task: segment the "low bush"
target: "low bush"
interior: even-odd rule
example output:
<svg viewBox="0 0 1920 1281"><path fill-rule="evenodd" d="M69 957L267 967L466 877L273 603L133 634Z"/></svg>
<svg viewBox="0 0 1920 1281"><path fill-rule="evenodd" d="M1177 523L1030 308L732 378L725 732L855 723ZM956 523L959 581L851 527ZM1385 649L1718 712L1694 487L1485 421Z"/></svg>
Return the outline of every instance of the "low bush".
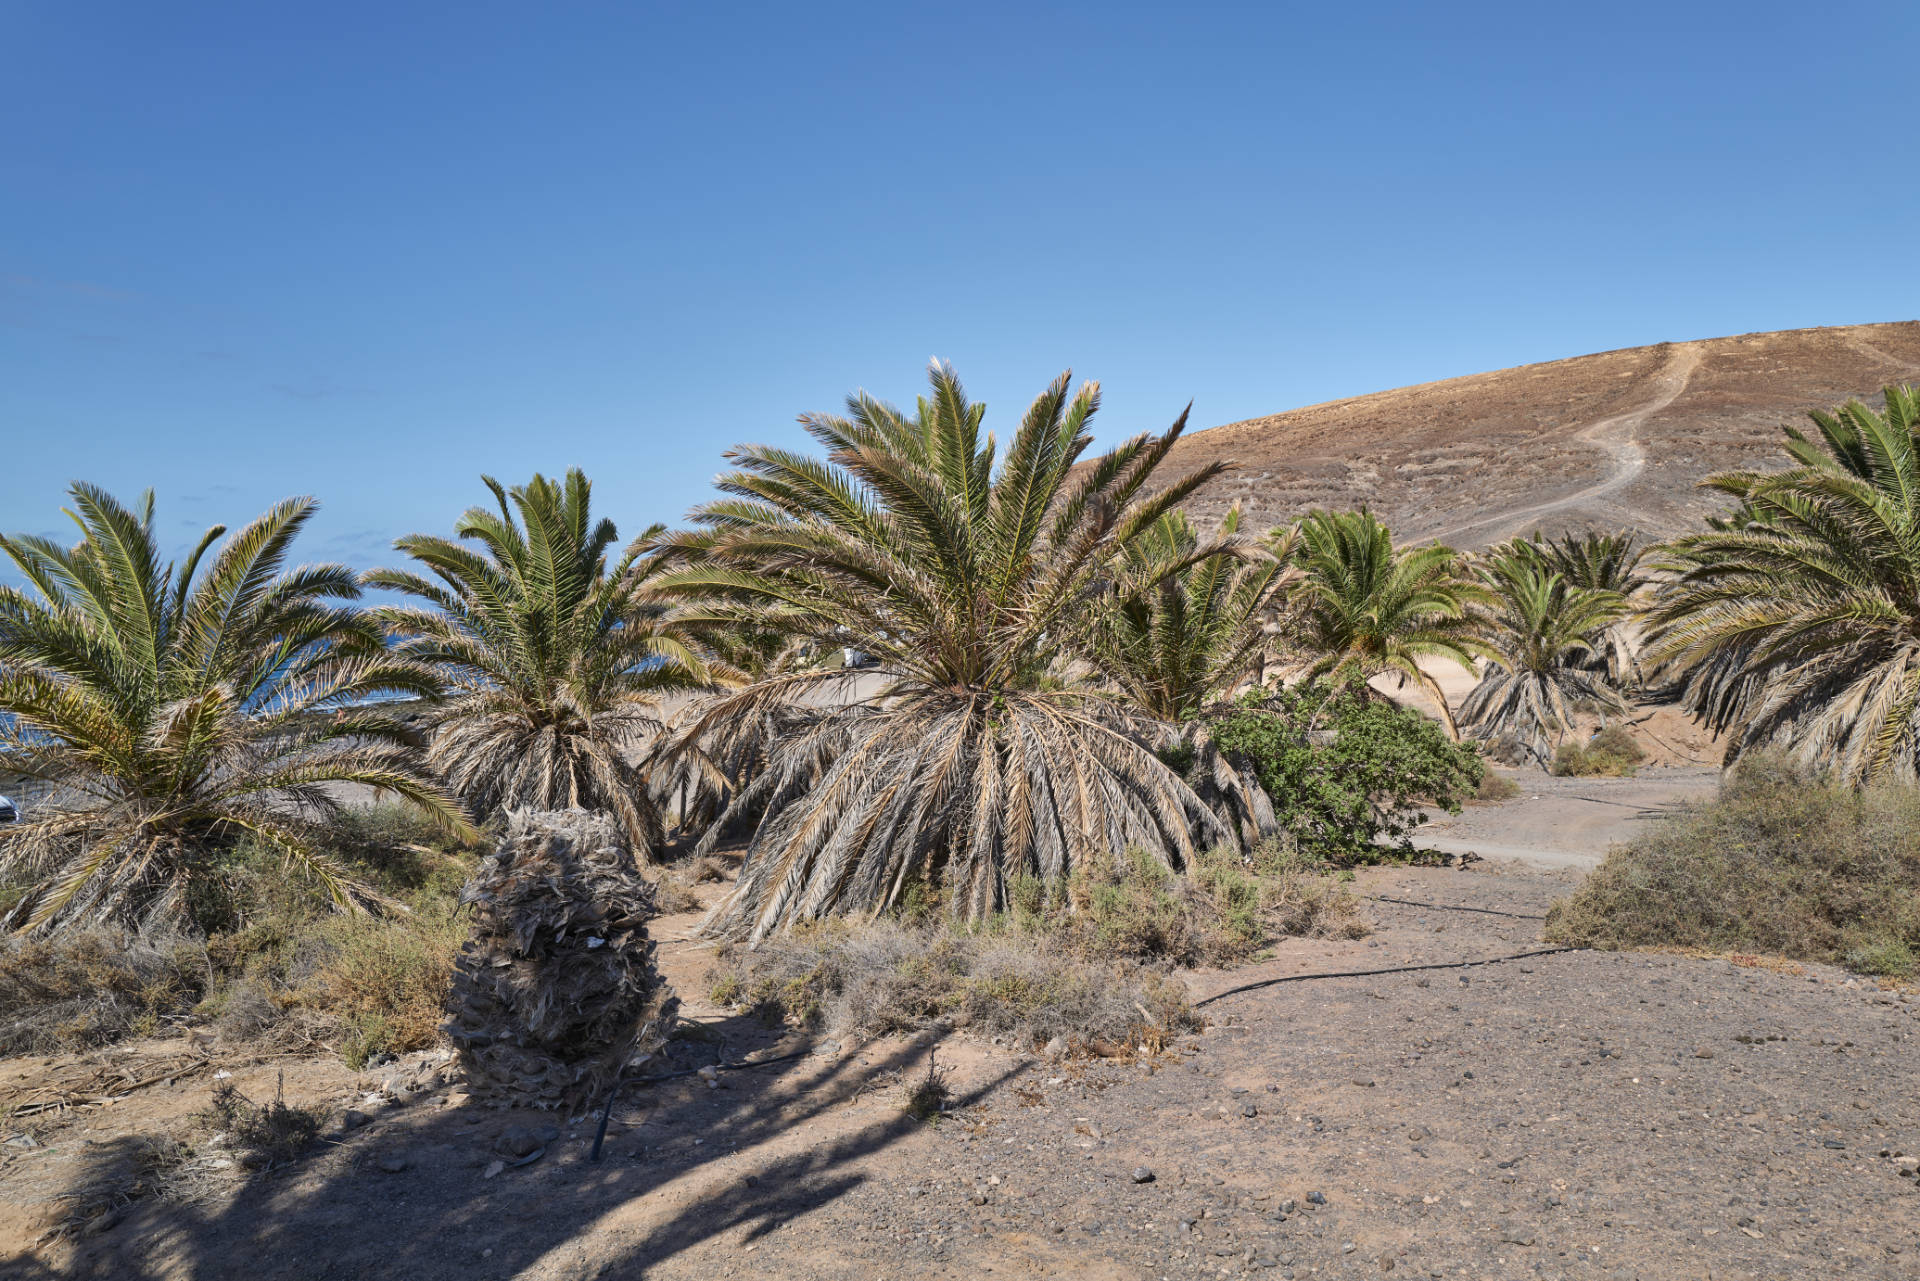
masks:
<svg viewBox="0 0 1920 1281"><path fill-rule="evenodd" d="M1429 817L1422 807L1431 804L1453 814L1480 787L1487 767L1473 746L1452 742L1438 724L1410 708L1399 707L1362 685L1315 682L1262 691L1207 713L1215 743L1231 760L1251 768L1268 795L1282 829L1310 857L1366 864L1411 853L1409 834Z"/></svg>
<svg viewBox="0 0 1920 1281"><path fill-rule="evenodd" d="M227 1081L214 1087L208 1110L200 1119L210 1128L227 1133L243 1164L250 1168L267 1169L288 1164L315 1142L328 1116L324 1109L288 1105L284 1100L284 1080L273 1101L259 1105L243 1095Z"/></svg>
<svg viewBox="0 0 1920 1281"><path fill-rule="evenodd" d="M970 933L885 919L857 927L832 922L765 939L755 948L723 947L709 982L716 1003L845 1034L872 1036L935 1027L965 1027L981 1034L1009 1036L1035 1049L1058 1037L1072 1045L1108 1052L1199 1026L1180 984L1149 967L1118 962L1094 964L1029 935Z"/></svg>
<svg viewBox="0 0 1920 1281"><path fill-rule="evenodd" d="M1173 873L1142 851L1130 851L1116 866L1097 876L1083 872L1068 882L1066 903L1044 903L1040 882L1016 883L1012 894L1013 910L993 927L1051 936L1061 948L1087 959L1187 965L1228 964L1253 955L1276 935L1361 937L1367 932L1356 901L1319 861L1304 857L1292 843L1272 842L1243 857L1224 847L1201 853L1187 878Z"/></svg>
<svg viewBox="0 0 1920 1281"><path fill-rule="evenodd" d="M210 979L204 950L190 939L142 940L103 934L77 934L45 939L0 939L0 1054L73 1052L152 1032L162 1016L185 1013L200 999Z"/></svg>
<svg viewBox="0 0 1920 1281"><path fill-rule="evenodd" d="M1648 754L1624 727L1614 726L1602 730L1591 737L1585 745L1566 743L1557 748L1550 771L1557 776L1599 776L1622 777L1632 776Z"/></svg>
<svg viewBox="0 0 1920 1281"><path fill-rule="evenodd" d="M1573 896L1551 909L1546 934L1557 944L1611 948L1664 946L1770 953L1802 960L1842 963L1867 974L1910 973L1920 944L1920 790L1899 786L1858 791L1829 784L1775 757L1749 759L1725 784L1716 800L1668 818L1628 845L1616 847Z"/></svg>
<svg viewBox="0 0 1920 1281"><path fill-rule="evenodd" d="M1499 804L1515 799L1521 795L1523 790L1514 780L1504 774L1489 768L1485 772L1472 797L1468 798L1467 803L1478 805Z"/></svg>
<svg viewBox="0 0 1920 1281"><path fill-rule="evenodd" d="M468 931L464 918L445 902L428 901L406 919L335 918L319 931L325 954L302 1001L315 1002L339 1020L343 1028L341 1051L347 1065L357 1070L377 1056L401 1054L431 1046L440 1038L454 962Z"/></svg>
<svg viewBox="0 0 1920 1281"><path fill-rule="evenodd" d="M378 1054L399 1054L437 1042L454 956L465 933L454 907L472 863L471 851L447 847L433 829L399 806L344 811L328 851L391 899L386 915L339 914L289 878L279 856L247 841L234 846L190 891L197 899L193 917L214 927L206 937L151 941L101 934L0 941L0 1054L81 1050L152 1030L163 1017L184 1016L212 1025L229 1041L277 1040L284 1046L332 1042L356 1068Z"/></svg>

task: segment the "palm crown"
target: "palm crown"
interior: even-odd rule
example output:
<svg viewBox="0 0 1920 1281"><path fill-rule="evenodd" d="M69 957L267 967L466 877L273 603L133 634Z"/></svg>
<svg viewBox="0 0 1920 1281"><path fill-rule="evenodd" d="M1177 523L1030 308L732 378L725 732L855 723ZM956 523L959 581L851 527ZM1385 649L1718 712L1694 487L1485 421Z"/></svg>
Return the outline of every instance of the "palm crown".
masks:
<svg viewBox="0 0 1920 1281"><path fill-rule="evenodd" d="M1009 878L1030 873L1055 882L1071 869L1136 844L1177 862L1192 852L1195 830L1219 825L1136 733L1139 714L1095 693L1061 688L1061 664L1083 653L1119 556L1218 467L1152 491L1150 481L1184 426L1184 416L1163 436L1139 436L1083 464L1099 389L1060 377L1029 407L1003 458L951 369L937 363L914 417L860 394L846 415L802 418L826 459L758 445L730 451L738 469L718 480L728 497L695 510L697 529L677 542L695 564L662 580L665 591L705 599L707 611L755 627L775 626L818 647L856 647L878 660L879 678L815 668L772 678L710 707L685 736L725 755L730 727L758 726L770 704L812 707L731 806L758 819L737 889L713 923L722 932L759 934L786 922L843 910L882 910L916 877L949 887L955 912L975 917L1000 905ZM1199 546L1163 566L1170 573L1212 552ZM836 704L822 686L863 682Z"/></svg>
<svg viewBox="0 0 1920 1281"><path fill-rule="evenodd" d="M1168 512L1125 548L1119 562L1119 585L1091 637L1090 660L1130 702L1163 721L1178 721L1228 693L1245 676L1263 642L1262 617L1288 571L1279 561L1237 541L1241 513L1230 511L1213 554L1205 554L1204 541L1182 511Z"/></svg>
<svg viewBox="0 0 1920 1281"><path fill-rule="evenodd" d="M1618 591L1572 584L1540 553L1538 545L1517 541L1494 549L1483 562L1482 577L1489 594L1475 615L1479 637L1491 659L1481 679L1463 703L1458 717L1482 738L1514 737L1545 767L1549 730L1572 725L1571 700L1593 701L1614 709L1621 706L1619 696L1591 666L1602 636L1627 610Z"/></svg>
<svg viewBox="0 0 1920 1281"><path fill-rule="evenodd" d="M151 490L130 510L96 487L76 483L71 491L81 541L69 549L39 536L0 536L0 545L29 586L0 588L0 770L47 781L57 787L52 800L0 836L0 863L34 883L7 918L15 926L188 918L194 884L216 875L222 849L248 834L279 852L344 907L374 895L318 848L314 820L330 816L340 805L331 784L359 784L393 793L429 810L456 832L471 832L455 803L417 769L403 726L367 699L435 692L432 672L383 648L378 627L341 603L359 595L351 570L332 563L285 569L292 542L316 508L311 499L288 499L228 539L201 570L224 526L210 528L182 565L163 564L156 544Z"/></svg>
<svg viewBox="0 0 1920 1281"><path fill-rule="evenodd" d="M425 607L383 607L371 613L396 636L398 652L437 671L453 692L431 740L430 761L480 817L511 806L599 808L616 815L643 860L662 843L664 822L637 758L660 727L659 700L665 693L703 687L717 676L701 649L647 590L663 563L650 544L663 527L647 529L610 568L606 560L619 535L610 519L592 520L590 482L575 468L560 482L539 475L510 491L488 476L496 508L473 507L455 525L457 540L416 533L394 543L428 572L379 569L364 576L367 585L417 597Z"/></svg>
<svg viewBox="0 0 1920 1281"><path fill-rule="evenodd" d="M1691 673L1695 707L1736 727L1729 759L1763 743L1777 743L1853 782L1915 775L1920 746L1920 461L1920 392L1889 386L1882 414L1855 400L1833 413L1813 413L1818 438L1789 427L1786 449L1797 465L1777 473L1729 472L1701 483L1739 500L1736 517L1668 545L1663 566L1674 578L1651 611L1653 653Z"/></svg>
<svg viewBox="0 0 1920 1281"><path fill-rule="evenodd" d="M1434 702L1450 733L1456 732L1453 717L1438 683L1418 665L1422 658L1446 658L1470 669L1481 646L1466 611L1481 591L1460 573L1458 553L1446 546L1395 547L1390 530L1366 509L1338 512L1314 510L1300 520L1293 555L1302 573L1291 609L1296 644L1314 657L1307 668L1310 676L1345 671L1364 679L1388 672L1420 685Z"/></svg>

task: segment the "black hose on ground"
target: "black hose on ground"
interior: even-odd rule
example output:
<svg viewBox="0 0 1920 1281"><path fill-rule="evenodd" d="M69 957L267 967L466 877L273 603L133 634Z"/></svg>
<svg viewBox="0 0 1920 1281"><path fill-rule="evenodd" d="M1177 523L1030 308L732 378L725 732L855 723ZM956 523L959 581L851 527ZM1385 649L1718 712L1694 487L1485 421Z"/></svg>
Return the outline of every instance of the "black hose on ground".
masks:
<svg viewBox="0 0 1920 1281"><path fill-rule="evenodd" d="M1262 980L1228 989L1193 1003L1194 1009L1230 996L1281 984L1322 979L1365 977L1435 970L1469 968L1582 950L1569 947L1553 947L1509 955L1466 961L1432 963L1358 971L1299 974Z"/></svg>
<svg viewBox="0 0 1920 1281"><path fill-rule="evenodd" d="M1446 910L1484 914L1528 920L1546 920L1544 915L1523 914L1468 906L1439 904L1400 899L1375 895L1365 895L1361 897L1372 901L1439 910Z"/></svg>

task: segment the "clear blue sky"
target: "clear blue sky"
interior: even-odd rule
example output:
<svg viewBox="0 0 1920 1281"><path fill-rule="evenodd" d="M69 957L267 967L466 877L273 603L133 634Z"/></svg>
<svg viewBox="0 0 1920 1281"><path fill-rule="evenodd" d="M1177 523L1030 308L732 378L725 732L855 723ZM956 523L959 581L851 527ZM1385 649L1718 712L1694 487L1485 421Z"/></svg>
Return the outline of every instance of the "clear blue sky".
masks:
<svg viewBox="0 0 1920 1281"><path fill-rule="evenodd" d="M1920 315L1920 112L1910 68L1920 44L1920 4L1884 3L1389 5L316 4L75 3L0 3L0 529L54 531L64 483L86 477L125 494L156 485L169 540L303 492L326 505L306 555L375 564L398 532L446 529L490 472L508 481L581 463L623 529L682 516L738 440L798 440L797 412L836 408L855 386L910 401L929 355L949 357L1002 429L1054 372L1067 366L1106 385L1105 437L1163 425L1191 398L1198 427L1408 383L1645 342Z"/></svg>

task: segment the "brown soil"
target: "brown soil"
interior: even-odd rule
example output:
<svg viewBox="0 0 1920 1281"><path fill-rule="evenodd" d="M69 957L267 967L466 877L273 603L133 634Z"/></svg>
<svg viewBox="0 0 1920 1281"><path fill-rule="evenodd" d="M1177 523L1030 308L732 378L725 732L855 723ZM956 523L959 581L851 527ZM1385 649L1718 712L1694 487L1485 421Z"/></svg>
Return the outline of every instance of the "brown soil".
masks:
<svg viewBox="0 0 1920 1281"><path fill-rule="evenodd" d="M0 1160L0 1269L7 1277L192 1278L983 1277L1327 1276L1744 1278L1920 1276L1920 1196L1891 1153L1920 1151L1912 999L1822 968L1659 955L1575 952L1487 966L1280 984L1214 1001L1211 1030L1152 1058L1058 1064L957 1038L812 1045L808 1057L723 1075L716 1090L692 1076L634 1091L616 1108L604 1163L587 1161L593 1125L452 1106L431 1055L357 1077L330 1060L254 1064L216 1047L206 1068L112 1103L14 1118ZM1465 871L1382 869L1361 878L1378 931L1366 941L1288 941L1255 967L1188 976L1198 996L1268 977L1490 958L1539 947L1539 916L1572 876L1483 863ZM285 1169L245 1172L195 1122L220 1063L252 1098L271 1097L281 1070L289 1101L361 1107L374 1115ZM697 945L667 946L669 971L712 1040L680 1043L688 1063L805 1047L805 1041L704 1006ZM4 1085L17 1106L30 1084L198 1054L179 1040L85 1060L10 1062ZM174 1133L195 1153L171 1178L172 1200L128 1186L135 1136ZM900 1101L932 1052L949 1075L953 1107L932 1125L908 1118ZM510 1126L548 1127L538 1159L494 1172L496 1140ZM73 1193L92 1182L92 1216L53 1236ZM403 1104L367 1101L390 1077L393 1091L424 1078L429 1087Z"/></svg>
<svg viewBox="0 0 1920 1281"><path fill-rule="evenodd" d="M1237 501L1255 530L1277 524L1311 507L1368 505L1408 541L1438 536L1474 548L1535 529L1634 529L1662 538L1693 528L1719 504L1693 487L1707 473L1735 467L1777 467L1781 427L1854 396L1876 403L1885 384L1920 380L1920 321L1755 334L1623 350L1475 375L1318 405L1193 433L1177 445L1169 465L1177 470L1224 458L1239 468L1201 491L1188 505L1197 516L1216 519Z"/></svg>

